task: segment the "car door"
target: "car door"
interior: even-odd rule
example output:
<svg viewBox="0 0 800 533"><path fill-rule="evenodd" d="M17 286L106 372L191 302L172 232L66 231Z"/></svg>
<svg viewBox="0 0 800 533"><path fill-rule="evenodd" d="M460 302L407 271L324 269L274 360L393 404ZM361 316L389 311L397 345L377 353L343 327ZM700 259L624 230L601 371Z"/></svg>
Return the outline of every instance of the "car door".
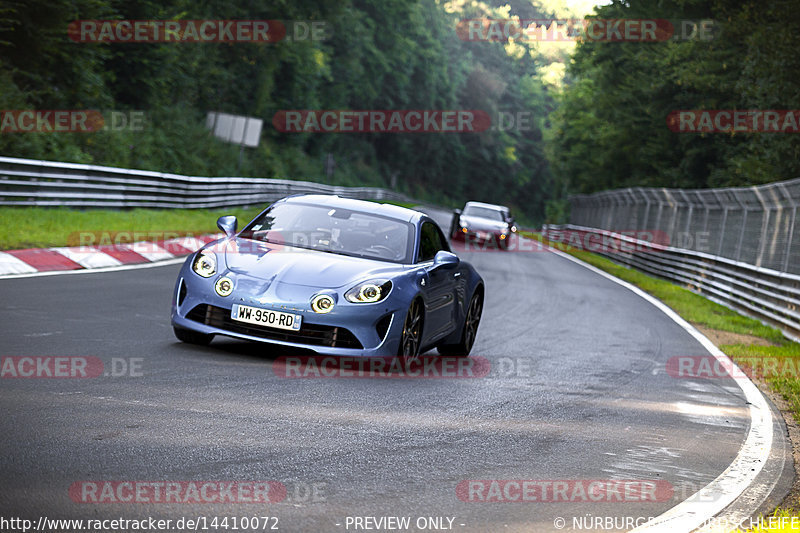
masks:
<svg viewBox="0 0 800 533"><path fill-rule="evenodd" d="M446 241L438 227L430 221L422 223L417 263L424 268L426 275L425 285L422 289L426 299L424 334L423 343L431 343L443 337L453 329L455 310L455 290L458 279L461 274L461 269L446 266L440 267L434 267L433 261L437 252L441 250L449 251Z"/></svg>

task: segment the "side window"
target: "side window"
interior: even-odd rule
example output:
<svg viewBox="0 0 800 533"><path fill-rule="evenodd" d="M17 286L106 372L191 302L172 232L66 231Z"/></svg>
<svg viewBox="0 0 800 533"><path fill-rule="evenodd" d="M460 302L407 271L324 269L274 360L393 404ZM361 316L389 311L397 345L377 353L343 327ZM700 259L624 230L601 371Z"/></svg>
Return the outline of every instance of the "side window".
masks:
<svg viewBox="0 0 800 533"><path fill-rule="evenodd" d="M438 227L434 225L434 228L438 237L438 247L437 251L444 250L450 252L451 250L449 246L448 242L444 235Z"/></svg>
<svg viewBox="0 0 800 533"><path fill-rule="evenodd" d="M422 224L420 246L417 262L421 262L433 260L437 252L441 250L449 250L449 249L439 229L433 223L426 222Z"/></svg>

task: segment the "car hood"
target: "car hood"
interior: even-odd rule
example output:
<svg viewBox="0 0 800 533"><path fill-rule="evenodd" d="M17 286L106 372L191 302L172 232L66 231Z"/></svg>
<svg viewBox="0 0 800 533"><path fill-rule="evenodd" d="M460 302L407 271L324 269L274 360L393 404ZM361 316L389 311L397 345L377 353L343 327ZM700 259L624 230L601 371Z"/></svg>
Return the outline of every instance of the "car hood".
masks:
<svg viewBox="0 0 800 533"><path fill-rule="evenodd" d="M225 242L214 249L222 256L227 268L234 273L258 279L293 285L321 288L337 288L373 277L387 277L396 272L401 265L294 247L236 238Z"/></svg>
<svg viewBox="0 0 800 533"><path fill-rule="evenodd" d="M480 217L468 216L461 215L460 220L470 229L477 229L489 231L498 231L508 228L508 224L504 222Z"/></svg>

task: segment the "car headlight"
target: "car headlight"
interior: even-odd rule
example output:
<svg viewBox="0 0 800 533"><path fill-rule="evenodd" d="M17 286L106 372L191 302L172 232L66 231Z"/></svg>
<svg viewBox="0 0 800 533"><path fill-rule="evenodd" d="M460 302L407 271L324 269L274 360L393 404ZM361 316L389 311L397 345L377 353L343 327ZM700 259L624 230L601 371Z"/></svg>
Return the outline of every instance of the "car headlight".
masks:
<svg viewBox="0 0 800 533"><path fill-rule="evenodd" d="M392 286L391 281L370 281L360 283L346 292L345 297L350 303L373 303L381 301L388 296Z"/></svg>
<svg viewBox="0 0 800 533"><path fill-rule="evenodd" d="M227 277L220 277L215 284L215 289L217 293L221 296L225 297L230 295L233 290L233 283L231 279Z"/></svg>
<svg viewBox="0 0 800 533"><path fill-rule="evenodd" d="M320 294L313 297L311 303L311 307L314 312L322 314L328 313L333 310L335 303L333 297L327 294Z"/></svg>
<svg viewBox="0 0 800 533"><path fill-rule="evenodd" d="M216 273L217 265L216 255L212 252L204 250L196 255L192 267L193 271L199 275L206 278L213 276Z"/></svg>

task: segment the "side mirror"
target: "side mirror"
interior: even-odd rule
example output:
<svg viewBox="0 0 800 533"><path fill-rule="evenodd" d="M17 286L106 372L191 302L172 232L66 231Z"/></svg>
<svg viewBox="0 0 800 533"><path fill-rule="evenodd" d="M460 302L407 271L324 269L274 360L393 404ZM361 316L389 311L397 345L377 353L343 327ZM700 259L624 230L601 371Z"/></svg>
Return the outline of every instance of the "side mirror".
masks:
<svg viewBox="0 0 800 533"><path fill-rule="evenodd" d="M434 263L433 268L439 268L445 266L456 266L460 261L459 257L455 254L444 250L439 250L436 254L434 258Z"/></svg>
<svg viewBox="0 0 800 533"><path fill-rule="evenodd" d="M230 215L226 216L223 216L218 219L217 224L218 228L224 232L228 238L232 237L236 232L238 224L237 217Z"/></svg>

